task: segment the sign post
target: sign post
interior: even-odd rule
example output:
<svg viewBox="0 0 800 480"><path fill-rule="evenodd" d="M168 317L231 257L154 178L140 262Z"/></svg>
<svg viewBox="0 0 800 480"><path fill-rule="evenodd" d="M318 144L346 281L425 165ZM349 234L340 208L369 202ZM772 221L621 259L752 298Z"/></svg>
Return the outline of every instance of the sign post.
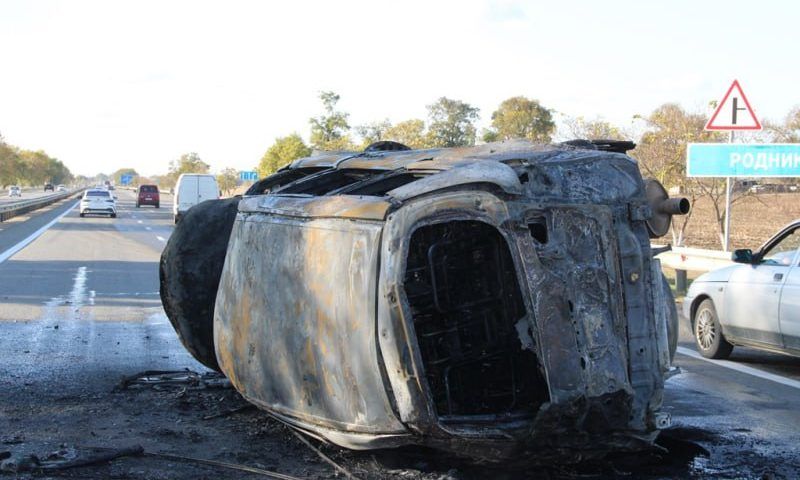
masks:
<svg viewBox="0 0 800 480"><path fill-rule="evenodd" d="M732 185L731 184L731 176L726 176L726 193L725 216L724 230L723 249L725 252L729 251L730 233L731 202ZM729 143L733 144L735 139L734 132L732 129L729 133Z"/></svg>
<svg viewBox="0 0 800 480"><path fill-rule="evenodd" d="M126 186L131 184L133 180L133 175L131 174L122 174L120 177L120 182L122 186Z"/></svg>
<svg viewBox="0 0 800 480"><path fill-rule="evenodd" d="M738 81L735 79L718 104L716 109L705 126L706 131L729 131L729 144L733 144L735 139L734 134L735 130L761 130L762 126L757 118ZM723 247L725 251L729 251L732 184L730 176L726 176L726 198L724 232Z"/></svg>

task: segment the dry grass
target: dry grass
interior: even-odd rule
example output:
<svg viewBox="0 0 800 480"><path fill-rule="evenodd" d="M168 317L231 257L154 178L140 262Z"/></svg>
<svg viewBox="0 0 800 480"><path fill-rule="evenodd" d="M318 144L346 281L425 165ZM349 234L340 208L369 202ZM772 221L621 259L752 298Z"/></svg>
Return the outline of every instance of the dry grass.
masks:
<svg viewBox="0 0 800 480"><path fill-rule="evenodd" d="M756 248L778 231L782 227L793 220L800 219L800 193L762 193L750 195L733 204L731 220L731 249L742 248ZM686 231L685 246L721 250L712 202L708 199L703 197L696 202L692 216ZM671 237L667 235L663 240L671 242Z"/></svg>

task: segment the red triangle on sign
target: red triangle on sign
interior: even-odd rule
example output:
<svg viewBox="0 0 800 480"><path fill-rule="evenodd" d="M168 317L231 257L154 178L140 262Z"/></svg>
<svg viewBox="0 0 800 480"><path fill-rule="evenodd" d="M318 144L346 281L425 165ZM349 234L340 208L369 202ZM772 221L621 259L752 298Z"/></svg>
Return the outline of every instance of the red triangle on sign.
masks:
<svg viewBox="0 0 800 480"><path fill-rule="evenodd" d="M736 130L761 130L762 126L756 116L739 83L738 80L734 80L730 87L718 105L716 109L704 128L706 130L716 131L721 130L725 131Z"/></svg>

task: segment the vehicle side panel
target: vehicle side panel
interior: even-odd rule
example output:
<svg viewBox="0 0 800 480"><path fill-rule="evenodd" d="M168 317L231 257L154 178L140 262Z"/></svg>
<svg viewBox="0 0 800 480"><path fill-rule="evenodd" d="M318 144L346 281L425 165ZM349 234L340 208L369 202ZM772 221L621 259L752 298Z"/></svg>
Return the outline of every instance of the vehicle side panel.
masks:
<svg viewBox="0 0 800 480"><path fill-rule="evenodd" d="M217 298L214 325L218 361L223 371L245 397L263 407L288 419L346 432L377 434L405 433L405 428L396 417L386 392L377 343L376 321L376 281L382 224L377 222L330 219L305 220L269 214L249 214L239 212L233 229Z"/></svg>

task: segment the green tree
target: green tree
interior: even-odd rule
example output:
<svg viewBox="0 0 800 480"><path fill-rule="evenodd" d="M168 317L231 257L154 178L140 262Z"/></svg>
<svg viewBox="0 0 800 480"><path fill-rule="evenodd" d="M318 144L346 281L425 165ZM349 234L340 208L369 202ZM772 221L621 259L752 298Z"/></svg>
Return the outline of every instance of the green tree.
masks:
<svg viewBox="0 0 800 480"><path fill-rule="evenodd" d="M386 132L391 128L390 120L387 119L358 126L355 129L357 134L362 140L361 151L371 144L385 139Z"/></svg>
<svg viewBox="0 0 800 480"><path fill-rule="evenodd" d="M382 140L387 140L396 141L406 145L413 149L427 148L430 146L427 133L425 127L424 121L420 119L411 119L389 126L382 134Z"/></svg>
<svg viewBox="0 0 800 480"><path fill-rule="evenodd" d="M627 140L626 136L622 130L608 122L600 119L588 120L583 117L578 117L574 118L567 118L564 123L565 128L569 140L576 139L599 140Z"/></svg>
<svg viewBox="0 0 800 480"><path fill-rule="evenodd" d="M492 128L485 132L484 141L508 140L515 138L525 139L538 143L550 143L552 135L555 130L555 123L552 118L552 114L550 110L544 107L536 100L527 98L522 95L505 99L492 114Z"/></svg>
<svg viewBox="0 0 800 480"><path fill-rule="evenodd" d="M331 91L324 91L320 93L319 97L323 105L324 113L320 116L311 118L309 121L311 125L311 144L314 149L333 151L354 149L353 144L348 134L350 127L348 123L349 114L337 110L336 105L340 99L339 95Z"/></svg>
<svg viewBox="0 0 800 480"><path fill-rule="evenodd" d="M6 144L0 135L0 185L4 188L9 185L21 183L25 175L24 164L20 157L16 148L10 145Z"/></svg>
<svg viewBox="0 0 800 480"><path fill-rule="evenodd" d="M657 108L648 117L638 117L645 121L647 129L631 154L639 163L646 174L657 179L667 187L678 187L689 199L693 207L698 198L707 197L711 202L715 212L718 231L722 245L723 228L725 216L724 208L725 184L724 179L709 178L705 179L688 178L685 171L687 143L693 142L700 143L722 141L720 133L703 131L707 118L703 114L685 112L678 104L667 103ZM672 226L673 244L680 246L685 242L685 229L692 217L691 210L688 216L674 217ZM733 203L742 198L742 192L734 192Z"/></svg>
<svg viewBox="0 0 800 480"><path fill-rule="evenodd" d="M41 150L37 151L21 150L18 155L24 164L23 169L24 173L23 182L32 185L41 185L47 182L55 184L62 183L67 183L71 180L72 175L68 168L61 162L57 159L51 157Z"/></svg>
<svg viewBox="0 0 800 480"><path fill-rule="evenodd" d="M309 156L311 154L311 150L303 141L299 134L295 133L287 136L277 138L273 144L265 153L261 159L257 168L260 177L265 177L275 172L280 168L298 158Z"/></svg>
<svg viewBox="0 0 800 480"><path fill-rule="evenodd" d="M765 122L764 129L772 142L777 143L800 143L800 106L794 106L781 123L774 123L769 121Z"/></svg>
<svg viewBox="0 0 800 480"><path fill-rule="evenodd" d="M194 152L181 155L177 160L170 161L170 174L174 175L176 179L180 174L187 173L197 173L204 174L209 172L210 166L201 160L198 154Z"/></svg>
<svg viewBox="0 0 800 480"><path fill-rule="evenodd" d="M123 175L129 175L133 176L132 181L137 183L139 175L134 168L120 168L111 175L112 180L115 184L119 185L123 184L121 179Z"/></svg>
<svg viewBox="0 0 800 480"><path fill-rule="evenodd" d="M479 109L461 101L442 97L435 102L427 106L429 118L428 141L431 146L440 147L453 147L474 145L476 134L475 122L479 119Z"/></svg>
<svg viewBox="0 0 800 480"><path fill-rule="evenodd" d="M217 181L220 189L225 196L230 196L231 192L237 187L239 179L238 178L238 171L233 168L224 168L217 176Z"/></svg>

